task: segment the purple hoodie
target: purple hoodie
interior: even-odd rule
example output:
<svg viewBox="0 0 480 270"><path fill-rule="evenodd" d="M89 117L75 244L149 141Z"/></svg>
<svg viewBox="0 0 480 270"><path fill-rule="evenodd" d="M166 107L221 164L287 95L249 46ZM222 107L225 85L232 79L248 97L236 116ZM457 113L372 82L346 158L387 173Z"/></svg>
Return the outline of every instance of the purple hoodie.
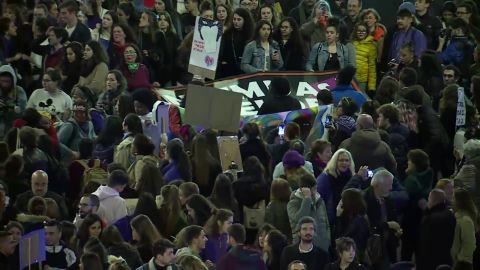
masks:
<svg viewBox="0 0 480 270"><path fill-rule="evenodd" d="M220 235L214 236L207 236L208 239L205 245L205 249L203 249L201 253L201 257L205 260L209 260L213 262L215 264L227 253L228 245L228 235L229 234L225 233Z"/></svg>

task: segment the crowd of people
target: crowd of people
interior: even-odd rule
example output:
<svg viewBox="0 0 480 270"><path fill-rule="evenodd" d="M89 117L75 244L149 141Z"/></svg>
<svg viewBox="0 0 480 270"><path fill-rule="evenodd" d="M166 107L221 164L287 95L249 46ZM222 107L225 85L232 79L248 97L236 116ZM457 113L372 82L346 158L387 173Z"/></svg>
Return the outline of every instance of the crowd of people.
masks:
<svg viewBox="0 0 480 270"><path fill-rule="evenodd" d="M480 2L473 0L418 0L414 1L332 0L144 0L66 0L2 1L0 8L0 269L20 269L20 245L23 235L44 229L46 260L28 267L43 269L133 270L176 269L360 270L367 269L467 270L480 269L480 60ZM220 21L223 26L216 79L266 71L337 71L335 88L317 92L318 105L333 108L322 122L323 138L309 132L311 124L299 119L268 129L254 122L244 123L238 133L199 128L182 123L181 108L167 102L169 123L157 123L154 116L160 99L154 89L205 82L187 71L196 17ZM286 77L275 77L270 84L270 93L257 113L268 114L300 109L303 105L289 94L292 87ZM242 164L222 164L217 139L221 135L238 136Z"/></svg>

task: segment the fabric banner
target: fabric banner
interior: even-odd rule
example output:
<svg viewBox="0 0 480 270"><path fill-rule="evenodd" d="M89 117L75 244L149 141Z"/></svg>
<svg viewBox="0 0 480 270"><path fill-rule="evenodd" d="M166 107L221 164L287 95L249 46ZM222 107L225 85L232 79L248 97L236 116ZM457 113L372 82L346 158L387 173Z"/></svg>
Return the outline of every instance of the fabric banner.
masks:
<svg viewBox="0 0 480 270"><path fill-rule="evenodd" d="M218 56L220 47L221 37L223 33L223 26L221 22L206 19L197 16L196 21L190 58L188 71L192 74L211 79L215 79L215 75L218 61Z"/></svg>
<svg viewBox="0 0 480 270"><path fill-rule="evenodd" d="M44 228L39 230L33 231L23 236L20 241L19 245L20 269L23 269L33 264L37 264L46 260L45 239L45 232Z"/></svg>
<svg viewBox="0 0 480 270"><path fill-rule="evenodd" d="M299 100L303 108L316 108L318 104L316 99L316 95L319 90L327 89L332 90L336 85L336 72L261 72L257 73L239 76L207 83L206 85L220 89L239 93L243 95L241 113L242 117L258 115L257 113L269 91L269 86L272 79L276 77L283 77L289 80L291 91L291 95ZM186 87L177 87L169 90L163 89L158 90L157 94L167 101L178 106L182 97L186 90Z"/></svg>

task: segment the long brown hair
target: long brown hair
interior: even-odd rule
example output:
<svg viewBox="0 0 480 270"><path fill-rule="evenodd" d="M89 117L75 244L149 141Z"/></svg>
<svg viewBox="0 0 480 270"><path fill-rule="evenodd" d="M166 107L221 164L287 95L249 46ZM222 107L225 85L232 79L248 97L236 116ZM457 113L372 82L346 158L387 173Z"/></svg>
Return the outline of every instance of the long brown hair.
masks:
<svg viewBox="0 0 480 270"><path fill-rule="evenodd" d="M176 226L177 221L181 212L181 206L179 196L179 190L177 186L173 185L167 185L161 188L161 194L163 198L163 202L160 211L162 214L166 214L165 219L166 222L163 222L165 227L161 229L163 229L164 233L173 233Z"/></svg>
<svg viewBox="0 0 480 270"><path fill-rule="evenodd" d="M220 234L220 227L219 222L222 224L229 219L229 218L234 216L232 211L231 211L227 209L215 209L212 211L212 215L207 222L204 227L205 230L207 235L211 236L215 236Z"/></svg>
<svg viewBox="0 0 480 270"><path fill-rule="evenodd" d="M479 226L478 221L478 212L472 197L468 191L464 189L455 189L454 194L453 206L453 210L456 212L463 212L472 219L473 222L475 227L475 231L477 231Z"/></svg>
<svg viewBox="0 0 480 270"><path fill-rule="evenodd" d="M195 168L195 175L192 177L199 186L204 186L209 184L209 180L211 172L210 169L216 161L208 149L207 140L205 135L201 134L197 134L193 140L192 147L192 164Z"/></svg>
<svg viewBox="0 0 480 270"><path fill-rule="evenodd" d="M132 219L130 223L132 228L133 228L138 235L139 237L138 244L140 245L144 245L153 246L153 244L161 238L160 234L148 216L141 214L143 215L139 215Z"/></svg>

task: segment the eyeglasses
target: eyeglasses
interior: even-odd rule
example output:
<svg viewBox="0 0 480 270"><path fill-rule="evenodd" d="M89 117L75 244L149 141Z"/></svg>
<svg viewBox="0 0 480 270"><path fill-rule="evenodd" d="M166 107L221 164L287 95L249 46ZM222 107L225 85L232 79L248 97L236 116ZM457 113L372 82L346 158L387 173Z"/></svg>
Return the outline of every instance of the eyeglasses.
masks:
<svg viewBox="0 0 480 270"><path fill-rule="evenodd" d="M44 83L48 83L53 81L49 79L48 79L44 79L42 80Z"/></svg>
<svg viewBox="0 0 480 270"><path fill-rule="evenodd" d="M364 30L358 30L355 32L360 33L365 33L368 31Z"/></svg>
<svg viewBox="0 0 480 270"><path fill-rule="evenodd" d="M457 17L459 15L465 15L470 14L470 12L466 12L458 11L456 13Z"/></svg>
<svg viewBox="0 0 480 270"><path fill-rule="evenodd" d="M135 55L138 53L135 51L124 51L124 55Z"/></svg>

